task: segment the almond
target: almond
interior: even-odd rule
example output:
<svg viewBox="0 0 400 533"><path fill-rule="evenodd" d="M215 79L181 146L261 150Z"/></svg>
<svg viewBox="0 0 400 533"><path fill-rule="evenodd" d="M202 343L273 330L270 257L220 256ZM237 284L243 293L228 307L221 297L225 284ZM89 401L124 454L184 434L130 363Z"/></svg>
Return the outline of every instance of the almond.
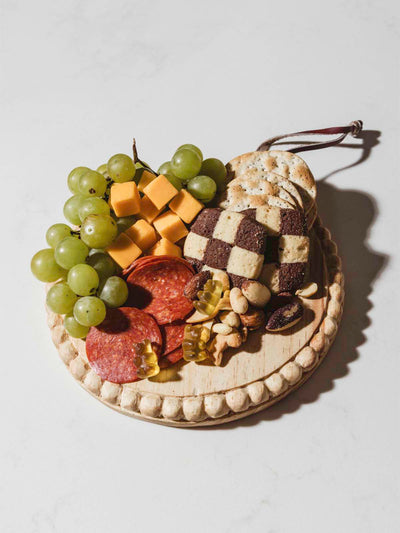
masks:
<svg viewBox="0 0 400 533"><path fill-rule="evenodd" d="M197 300L197 293L202 290L206 282L212 277L211 272L207 271L202 271L195 275L189 280L184 289L184 296L191 300Z"/></svg>

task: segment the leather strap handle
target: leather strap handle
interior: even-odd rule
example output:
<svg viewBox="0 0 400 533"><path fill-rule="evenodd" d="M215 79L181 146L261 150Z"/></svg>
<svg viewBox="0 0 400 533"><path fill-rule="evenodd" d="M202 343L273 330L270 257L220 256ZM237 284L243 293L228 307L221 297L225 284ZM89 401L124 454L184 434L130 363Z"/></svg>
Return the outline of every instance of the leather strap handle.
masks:
<svg viewBox="0 0 400 533"><path fill-rule="evenodd" d="M346 126L302 131L298 132L280 135L269 139L263 142L257 149L257 151L264 151L269 150L272 145L281 140L290 137L294 137L302 135L335 135L340 134L337 138L330 141L308 144L296 147L288 151L295 153L303 151L307 151L321 149L333 146L338 144L344 140L349 133L354 137L357 137L362 130L363 126L363 122L360 120L355 120Z"/></svg>

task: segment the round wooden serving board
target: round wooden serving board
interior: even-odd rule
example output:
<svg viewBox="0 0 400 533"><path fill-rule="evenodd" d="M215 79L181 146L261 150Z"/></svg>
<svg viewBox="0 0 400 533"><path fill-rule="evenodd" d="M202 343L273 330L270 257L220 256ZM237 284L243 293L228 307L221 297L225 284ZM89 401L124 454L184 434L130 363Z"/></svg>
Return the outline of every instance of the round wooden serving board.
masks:
<svg viewBox="0 0 400 533"><path fill-rule="evenodd" d="M108 406L124 414L149 421L176 427L189 427L220 424L247 416L270 406L304 383L323 359L334 339L342 313L343 292L343 278L336 246L331 240L329 231L317 219L311 232L311 265L310 280L318 282L319 292L311 299L304 299L305 313L303 319L295 327L280 333L267 333L263 330L250 332L247 342L236 350L229 349L224 355L223 365L219 368L208 364L182 363L161 371L159 375L154 378L121 385L102 380L91 368L87 361L84 341L70 338L62 324L62 317L48 310L48 324L52 333L52 337L62 359L75 379L91 394Z"/></svg>

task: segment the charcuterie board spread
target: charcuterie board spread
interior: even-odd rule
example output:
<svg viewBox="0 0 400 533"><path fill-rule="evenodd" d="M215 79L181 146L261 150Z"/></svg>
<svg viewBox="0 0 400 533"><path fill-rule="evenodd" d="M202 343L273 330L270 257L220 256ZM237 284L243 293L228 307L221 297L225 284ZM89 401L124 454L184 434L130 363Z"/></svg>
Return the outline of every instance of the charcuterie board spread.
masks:
<svg viewBox="0 0 400 533"><path fill-rule="evenodd" d="M64 215L70 225L59 223L48 228L46 239L49 247L38 252L31 261L32 274L47 284L46 306L53 340L70 371L86 390L114 409L131 416L174 426L212 425L234 420L270 406L303 383L322 360L334 338L342 314L343 279L336 247L317 215L315 179L305 161L291 152L272 150L250 152L232 159L226 166L216 158L204 159L199 147L184 144L156 171L139 159L134 142L133 158L119 153L95 171L85 167L77 167L68 175L68 185L73 195L64 205Z"/></svg>

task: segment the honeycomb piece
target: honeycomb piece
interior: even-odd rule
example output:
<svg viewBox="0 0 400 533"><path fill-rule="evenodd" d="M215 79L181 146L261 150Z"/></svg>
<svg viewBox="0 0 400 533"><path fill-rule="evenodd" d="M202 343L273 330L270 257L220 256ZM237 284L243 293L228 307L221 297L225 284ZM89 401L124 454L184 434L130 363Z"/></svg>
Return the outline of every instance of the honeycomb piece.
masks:
<svg viewBox="0 0 400 533"><path fill-rule="evenodd" d="M184 360L189 361L197 361L197 362L205 360L209 355L206 345L210 337L210 329L209 329L201 324L189 324L185 326L183 343L182 344Z"/></svg>
<svg viewBox="0 0 400 533"><path fill-rule="evenodd" d="M136 344L135 347L136 355L134 358L134 363L137 368L137 375L140 379L144 379L155 376L160 373L160 369L158 363L158 358L152 347L151 343L147 338L144 341Z"/></svg>

